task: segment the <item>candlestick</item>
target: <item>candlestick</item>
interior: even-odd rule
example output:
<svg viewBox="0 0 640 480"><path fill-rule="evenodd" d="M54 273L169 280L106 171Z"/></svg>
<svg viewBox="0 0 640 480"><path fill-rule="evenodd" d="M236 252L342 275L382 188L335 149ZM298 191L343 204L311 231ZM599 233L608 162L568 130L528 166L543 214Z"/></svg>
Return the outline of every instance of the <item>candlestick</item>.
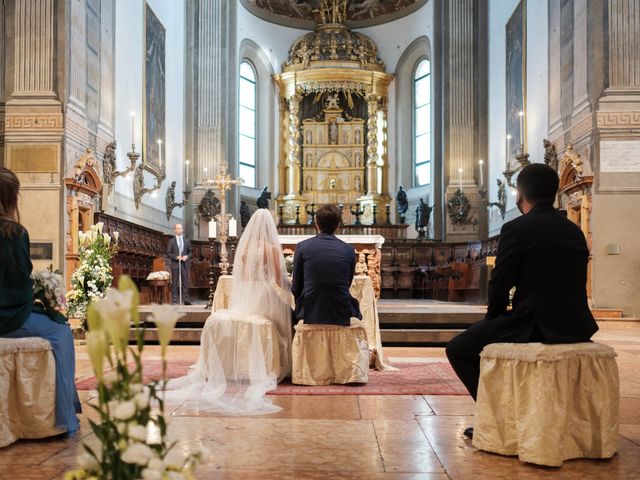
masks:
<svg viewBox="0 0 640 480"><path fill-rule="evenodd" d="M190 163L188 159L186 160L185 161L185 184L188 188L189 184L189 165Z"/></svg>
<svg viewBox="0 0 640 480"><path fill-rule="evenodd" d="M229 236L232 237L236 237L237 235L237 220L233 218L232 217L229 221Z"/></svg>
<svg viewBox="0 0 640 480"><path fill-rule="evenodd" d="M158 159L159 165L159 167L162 171L162 141L163 140L159 139L157 141L159 149L159 161Z"/></svg>
<svg viewBox="0 0 640 480"><path fill-rule="evenodd" d="M135 112L132 111L131 114L131 135L132 147L136 146L135 145ZM135 148L132 149L135 150Z"/></svg>
<svg viewBox="0 0 640 480"><path fill-rule="evenodd" d="M510 158L510 154L511 136L510 134L506 136L506 148L505 163L505 167L507 171L509 168Z"/></svg>
<svg viewBox="0 0 640 480"><path fill-rule="evenodd" d="M463 172L462 168L460 168L458 169L459 175L459 189L462 193L463 190L462 187L462 172Z"/></svg>
<svg viewBox="0 0 640 480"><path fill-rule="evenodd" d="M520 144L524 146L524 113L525 112L521 111L517 114L519 115L519 122L520 140Z"/></svg>
<svg viewBox="0 0 640 480"><path fill-rule="evenodd" d="M480 185L481 189L483 186L483 164L484 162L481 158L479 161Z"/></svg>
<svg viewBox="0 0 640 480"><path fill-rule="evenodd" d="M206 179L207 179L207 169L208 171L207 167L204 167L203 170L203 178Z"/></svg>
<svg viewBox="0 0 640 480"><path fill-rule="evenodd" d="M216 220L211 220L209 223L209 238L216 238L217 230Z"/></svg>

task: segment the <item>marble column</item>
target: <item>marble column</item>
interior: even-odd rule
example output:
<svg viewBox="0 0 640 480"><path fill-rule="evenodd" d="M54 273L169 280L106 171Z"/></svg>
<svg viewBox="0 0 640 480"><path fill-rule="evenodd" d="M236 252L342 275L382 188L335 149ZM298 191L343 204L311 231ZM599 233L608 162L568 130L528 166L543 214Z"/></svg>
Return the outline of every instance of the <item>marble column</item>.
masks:
<svg viewBox="0 0 640 480"><path fill-rule="evenodd" d="M561 4L560 2L549 0L548 10L549 32L549 80L548 111L549 133L552 138L556 136L553 132L562 126L561 105L561 86L562 82L561 71Z"/></svg>

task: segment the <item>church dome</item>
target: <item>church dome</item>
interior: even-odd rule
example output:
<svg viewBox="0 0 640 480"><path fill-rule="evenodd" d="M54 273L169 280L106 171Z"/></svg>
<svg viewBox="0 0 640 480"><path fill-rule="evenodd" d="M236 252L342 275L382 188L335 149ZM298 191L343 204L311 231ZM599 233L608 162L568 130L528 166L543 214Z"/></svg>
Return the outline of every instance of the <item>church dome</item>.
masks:
<svg viewBox="0 0 640 480"><path fill-rule="evenodd" d="M378 56L377 47L371 38L361 33L352 31L340 23L320 23L314 31L306 34L295 41L289 51L289 55L282 68L282 72L313 68L322 68L334 66L362 69L384 71L385 64Z"/></svg>

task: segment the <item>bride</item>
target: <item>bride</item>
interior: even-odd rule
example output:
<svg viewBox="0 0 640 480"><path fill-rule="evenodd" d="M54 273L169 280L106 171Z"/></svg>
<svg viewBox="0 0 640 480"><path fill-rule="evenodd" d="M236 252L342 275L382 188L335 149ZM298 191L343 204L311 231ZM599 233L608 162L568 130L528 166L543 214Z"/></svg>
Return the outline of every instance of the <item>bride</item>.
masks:
<svg viewBox="0 0 640 480"><path fill-rule="evenodd" d="M202 333L199 359L187 376L169 382L167 399L182 399L197 403L197 409L212 410L235 415L244 415L275 412L281 410L265 395L268 391L276 389L278 382L291 373L292 318L290 284L287 275L283 253L278 238L276 225L268 209L258 209L252 216L241 237L236 251L232 279L232 294L229 309L214 312L207 320Z"/></svg>

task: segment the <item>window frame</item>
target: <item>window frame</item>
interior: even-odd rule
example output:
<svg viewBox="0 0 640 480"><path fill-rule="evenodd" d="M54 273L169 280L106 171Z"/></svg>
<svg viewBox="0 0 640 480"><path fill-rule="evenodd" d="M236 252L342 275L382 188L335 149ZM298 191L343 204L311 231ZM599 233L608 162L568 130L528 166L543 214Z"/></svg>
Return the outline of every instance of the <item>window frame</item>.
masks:
<svg viewBox="0 0 640 480"><path fill-rule="evenodd" d="M412 96L411 100L412 108L412 133L412 161L413 187L428 186L432 185L432 171L433 133L432 110L432 77L431 60L426 56L422 56L415 64L412 74ZM429 124L429 128L427 132L417 135L417 110L428 105ZM428 159L421 162L417 162L417 139L427 135L429 136L429 146ZM428 77L429 101L419 106L417 104L417 91L416 89L418 82ZM418 178L418 168L427 165L429 170L429 182L425 183L419 183ZM417 78L418 71L423 63L428 61L429 72Z"/></svg>
<svg viewBox="0 0 640 480"><path fill-rule="evenodd" d="M244 58L239 62L238 79L238 169L238 175L245 180L245 185L249 188L257 188L258 176L258 160L257 156L258 128L257 122L258 116L258 77L257 70L249 58ZM253 111L254 116L253 133L252 137L241 132L240 119L240 110L243 108ZM253 110L241 104L242 101L240 87L242 79L253 84L254 100L254 106ZM240 154L240 146L242 137L253 140L253 155L254 165L242 161ZM244 176L240 174L241 167L247 168L253 170L253 180L252 185ZM244 63L251 69L254 78L250 79L242 75L241 70Z"/></svg>

